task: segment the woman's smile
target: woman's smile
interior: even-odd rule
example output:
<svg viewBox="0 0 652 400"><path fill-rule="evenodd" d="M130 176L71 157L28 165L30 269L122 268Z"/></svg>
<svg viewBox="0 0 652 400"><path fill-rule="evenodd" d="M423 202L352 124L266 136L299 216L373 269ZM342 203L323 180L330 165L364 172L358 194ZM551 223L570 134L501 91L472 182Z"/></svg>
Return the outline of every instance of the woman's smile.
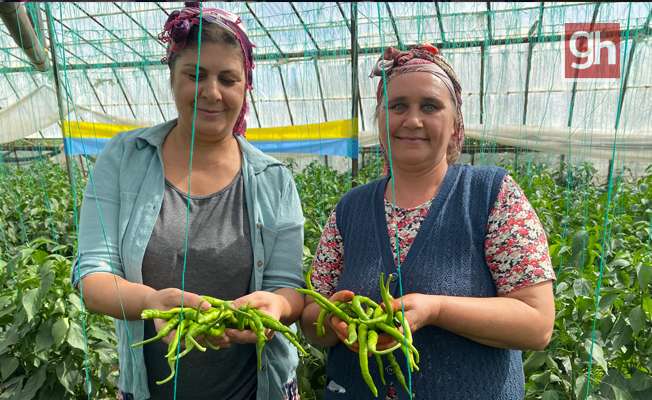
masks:
<svg viewBox="0 0 652 400"><path fill-rule="evenodd" d="M223 111L217 110L207 109L201 108L197 108L197 112L198 111L203 115L207 117L217 117L223 114Z"/></svg>
<svg viewBox="0 0 652 400"><path fill-rule="evenodd" d="M412 144L416 145L424 143L428 141L428 139L426 138L415 136L410 136L407 135L403 136L397 136L397 140L398 139L402 142L408 144Z"/></svg>

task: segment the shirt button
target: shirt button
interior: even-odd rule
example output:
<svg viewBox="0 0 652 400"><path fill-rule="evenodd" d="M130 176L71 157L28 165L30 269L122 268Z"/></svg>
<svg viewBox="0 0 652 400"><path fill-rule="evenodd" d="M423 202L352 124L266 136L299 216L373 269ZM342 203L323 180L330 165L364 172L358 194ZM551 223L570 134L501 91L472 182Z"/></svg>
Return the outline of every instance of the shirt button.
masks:
<svg viewBox="0 0 652 400"><path fill-rule="evenodd" d="M261 368L262 371L266 371L266 369L267 369L265 365L264 364Z"/></svg>
<svg viewBox="0 0 652 400"><path fill-rule="evenodd" d="M256 226L259 230L261 226L261 224L259 223L257 223Z"/></svg>
<svg viewBox="0 0 652 400"><path fill-rule="evenodd" d="M257 264L259 267L262 266L263 262L262 261L258 261Z"/></svg>
<svg viewBox="0 0 652 400"><path fill-rule="evenodd" d="M387 366L386 369L387 373L391 375L394 375L394 371L392 367L391 366Z"/></svg>
<svg viewBox="0 0 652 400"><path fill-rule="evenodd" d="M391 281L393 282L397 280L398 278L398 274L394 273L392 274L391 275Z"/></svg>

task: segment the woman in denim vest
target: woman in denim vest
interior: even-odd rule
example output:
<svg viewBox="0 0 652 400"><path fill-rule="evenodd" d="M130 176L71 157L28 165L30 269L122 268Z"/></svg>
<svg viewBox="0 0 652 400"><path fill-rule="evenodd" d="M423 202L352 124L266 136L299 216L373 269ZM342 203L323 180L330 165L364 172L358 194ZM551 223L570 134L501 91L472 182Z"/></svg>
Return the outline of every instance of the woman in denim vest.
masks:
<svg viewBox="0 0 652 400"><path fill-rule="evenodd" d="M177 380L161 386L154 384L170 375L164 355L175 332L160 341L131 349L130 345L155 335L166 321L140 321L143 309L165 310L180 306L198 308L201 294L233 301L234 307L248 304L290 326L298 319L305 303L294 289L302 286L303 215L292 175L283 164L257 150L243 139L246 131L247 91L252 89L253 51L243 23L236 15L215 8L200 9L199 3L187 3L185 8L171 13L159 38L168 45L166 59L178 118L153 127L119 133L110 141L95 164L82 206L78 258L72 272L72 283L79 288L90 311L115 317L120 367L121 398L145 399L149 398L263 400L297 398L296 369L298 362L297 350L282 336L266 330L269 340L263 350L261 370L256 369L256 335L251 331L228 329L221 338L196 338L222 348L218 351L192 352L179 361Z"/></svg>
<svg viewBox="0 0 652 400"><path fill-rule="evenodd" d="M326 225L313 264L312 285L332 301L350 301L354 294L365 295L381 303L378 281L381 271L390 276L393 311L403 309L414 336L414 345L421 353L420 371L411 373L413 391L418 399L523 399L524 381L520 350L545 348L551 337L555 314L552 284L554 277L544 231L534 211L518 186L505 170L493 167L476 168L455 163L464 142L464 126L461 111L461 85L450 64L439 54L438 49L424 42L408 52L388 47L370 75L379 78L376 113L381 147L385 156L385 178L351 190L341 199ZM315 324L321 308L306 296L306 306L301 318L301 329L310 341L330 347L324 400L374 398L362 377L358 363L358 343L348 347L342 342L349 337L347 325L335 316L327 320L325 337L317 337ZM389 369L386 385L379 387L379 395L388 399L409 398ZM397 344L392 337L384 333L379 335L378 350L387 349ZM372 358L369 363L371 378L380 386L378 367ZM406 364L401 364L407 380Z"/></svg>

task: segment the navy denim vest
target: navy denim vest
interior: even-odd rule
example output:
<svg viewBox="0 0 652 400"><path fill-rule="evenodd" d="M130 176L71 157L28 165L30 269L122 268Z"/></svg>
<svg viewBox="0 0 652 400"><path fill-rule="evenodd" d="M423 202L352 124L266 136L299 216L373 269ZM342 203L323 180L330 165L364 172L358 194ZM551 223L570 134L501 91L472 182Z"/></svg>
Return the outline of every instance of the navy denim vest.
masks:
<svg viewBox="0 0 652 400"><path fill-rule="evenodd" d="M450 165L440 188L401 267L402 294L416 293L471 297L496 297L496 288L484 257L484 241L488 219L507 171L494 167L475 168L467 165ZM420 370L412 372L412 389L418 399L438 399L519 400L524 398L524 376L520 351L508 350L487 346L434 326L427 326L414 333L414 344L420 353ZM379 274L396 274L397 270L390 244L384 207L384 193L388 177L351 190L340 199L337 208L337 225L343 239L345 266L336 290L350 290L380 303ZM361 376L358 355L341 343L329 350L327 369L327 383L333 382L345 389L347 393L338 393L326 388L323 400L344 399L358 400L375 398ZM376 360L372 357L369 361L369 368L382 400L386 394L389 384L393 382L399 399L410 399L406 392L396 379L384 356L386 386L382 385ZM397 350L395 354L407 381L408 377L406 358ZM399 278L391 282L390 293L396 298L400 297Z"/></svg>

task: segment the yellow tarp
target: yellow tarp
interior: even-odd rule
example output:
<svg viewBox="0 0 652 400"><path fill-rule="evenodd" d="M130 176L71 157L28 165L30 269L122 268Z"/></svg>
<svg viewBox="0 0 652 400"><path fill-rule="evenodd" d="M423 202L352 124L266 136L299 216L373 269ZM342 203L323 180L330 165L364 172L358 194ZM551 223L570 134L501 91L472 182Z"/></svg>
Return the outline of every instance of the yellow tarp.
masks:
<svg viewBox="0 0 652 400"><path fill-rule="evenodd" d="M358 138L358 124L357 119L351 120L349 119L323 123L271 128L264 128L248 129L246 133L247 139L253 141L277 141L294 140ZM139 128L134 126L126 125L109 124L88 122L66 121L64 124L64 133L65 137L79 138L98 138L109 139L119 132Z"/></svg>
<svg viewBox="0 0 652 400"><path fill-rule="evenodd" d="M67 139L70 137L74 139L81 138L86 138L109 139L120 132L140 128L137 126L125 125L109 124L88 122L72 121L64 121L64 135Z"/></svg>

